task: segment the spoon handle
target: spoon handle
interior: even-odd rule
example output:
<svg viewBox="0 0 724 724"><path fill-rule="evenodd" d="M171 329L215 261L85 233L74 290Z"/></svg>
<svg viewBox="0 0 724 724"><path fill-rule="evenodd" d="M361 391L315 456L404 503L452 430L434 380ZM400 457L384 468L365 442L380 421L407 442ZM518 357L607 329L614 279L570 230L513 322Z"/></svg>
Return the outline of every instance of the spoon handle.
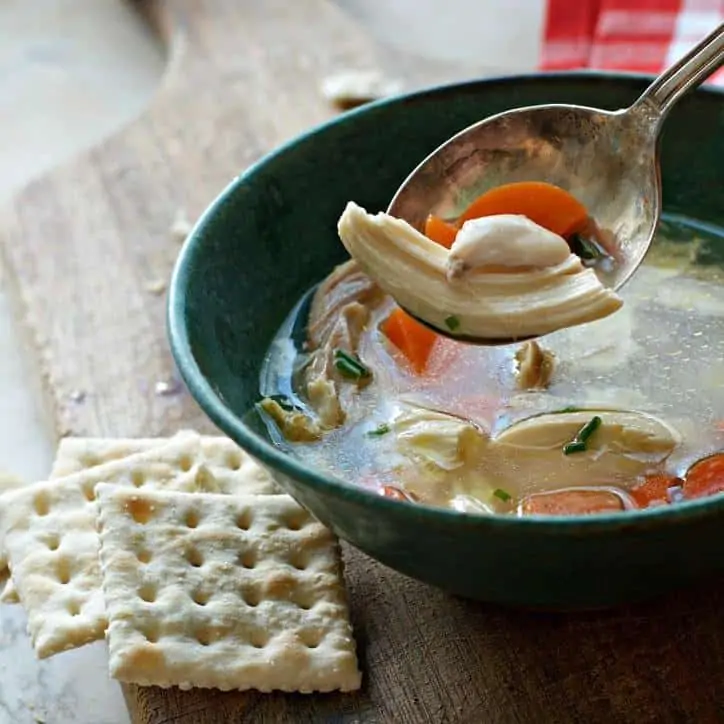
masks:
<svg viewBox="0 0 724 724"><path fill-rule="evenodd" d="M724 22L707 36L676 63L666 70L652 83L635 104L636 106L645 105L654 107L661 120L675 103L686 93L699 85L724 64Z"/></svg>

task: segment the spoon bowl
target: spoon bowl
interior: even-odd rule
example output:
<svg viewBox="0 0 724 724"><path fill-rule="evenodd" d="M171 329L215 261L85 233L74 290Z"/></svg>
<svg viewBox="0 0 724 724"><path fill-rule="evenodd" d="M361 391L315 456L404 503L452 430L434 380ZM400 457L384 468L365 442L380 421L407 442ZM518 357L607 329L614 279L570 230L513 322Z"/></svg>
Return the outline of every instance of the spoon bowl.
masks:
<svg viewBox="0 0 724 724"><path fill-rule="evenodd" d="M456 218L479 195L492 188L511 182L544 180L566 189L589 209L604 237L612 240L608 249L617 263L609 270L596 270L603 283L616 290L632 275L643 259L654 235L661 209L661 192L657 144L657 118L641 107L635 111L605 111L589 107L565 105L547 105L516 109L498 114L463 130L433 152L413 171L392 200L387 213L422 229L429 213L445 218Z"/></svg>
<svg viewBox="0 0 724 724"><path fill-rule="evenodd" d="M577 105L552 104L524 107L502 112L469 126L438 147L412 171L393 198L386 212L422 231L427 215L434 214L445 219L456 219L475 198L493 187L519 181L546 181L567 190L586 206L596 228L596 235L614 261L611 266L595 268L601 282L616 291L636 272L651 244L660 218L662 197L658 142L663 122L670 109L685 93L699 85L724 63L724 23L652 83L632 106L615 112ZM522 339L493 340L468 337L461 341L490 345L518 342ZM461 339L442 327L433 326L435 332Z"/></svg>

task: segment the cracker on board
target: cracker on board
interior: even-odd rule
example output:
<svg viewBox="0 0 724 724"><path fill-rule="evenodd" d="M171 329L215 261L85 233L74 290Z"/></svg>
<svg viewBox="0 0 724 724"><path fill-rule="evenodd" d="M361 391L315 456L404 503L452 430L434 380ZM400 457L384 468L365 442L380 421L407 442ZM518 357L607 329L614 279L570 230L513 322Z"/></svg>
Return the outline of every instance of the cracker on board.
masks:
<svg viewBox="0 0 724 724"><path fill-rule="evenodd" d="M7 558L1 535L0 537L0 603L9 604L16 604L20 602L19 597L11 576L7 563ZM51 479L54 477L60 477L60 475L54 475L51 470ZM57 452L56 454L56 462L57 460ZM3 488L5 490L10 488Z"/></svg>
<svg viewBox="0 0 724 724"><path fill-rule="evenodd" d="M276 490L276 485L270 472L228 438L221 436L199 436L191 431L181 431L181 435L197 437L208 469L221 486L231 492L235 489L237 479L244 479L240 489L245 492L265 494ZM159 447L169 442L170 438L98 438L68 437L60 440L49 479L56 479L115 460ZM0 539L0 603L19 603L19 598L13 582L9 576L4 548Z"/></svg>
<svg viewBox="0 0 724 724"><path fill-rule="evenodd" d="M221 497L217 495L131 489L110 485L98 485L103 591L109 618L108 639L111 675L122 681L162 687L277 690L305 692L358 689L361 681L344 587L338 544L332 533L287 495Z"/></svg>
<svg viewBox="0 0 724 724"><path fill-rule="evenodd" d="M203 436L191 431L182 431L179 435L195 438L205 459L205 465L218 482L222 492L234 492L239 478L243 478L242 492L265 494L276 491L276 484L271 473L230 439L222 436ZM50 478L55 478L71 474L101 464L155 448L168 442L169 438L140 438L118 439L70 437L60 441Z"/></svg>
<svg viewBox="0 0 724 724"><path fill-rule="evenodd" d="M7 566L7 561L3 550L0 547L0 602L5 603L15 603L18 601ZM10 473L0 470L0 493L2 493L22 487L24 481L19 477Z"/></svg>
<svg viewBox="0 0 724 724"><path fill-rule="evenodd" d="M157 447L168 442L170 438L117 439L68 437L60 439L49 478L51 480L63 477L108 462ZM21 602L9 572L4 547L0 539L0 603L15 604Z"/></svg>
<svg viewBox="0 0 724 724"><path fill-rule="evenodd" d="M28 614L28 629L38 658L43 658L102 637L106 622L100 587L94 487L103 482L134 488L165 488L193 492L269 494L277 492L270 481L248 473L248 466L222 469L202 452L200 436L192 433L181 433L161 446L54 480L37 483L8 493L0 498L0 529L17 593Z"/></svg>
<svg viewBox="0 0 724 724"><path fill-rule="evenodd" d="M168 442L169 438L107 438L66 437L59 441L54 462L51 470L50 477L55 478L63 477L98 465L152 449Z"/></svg>

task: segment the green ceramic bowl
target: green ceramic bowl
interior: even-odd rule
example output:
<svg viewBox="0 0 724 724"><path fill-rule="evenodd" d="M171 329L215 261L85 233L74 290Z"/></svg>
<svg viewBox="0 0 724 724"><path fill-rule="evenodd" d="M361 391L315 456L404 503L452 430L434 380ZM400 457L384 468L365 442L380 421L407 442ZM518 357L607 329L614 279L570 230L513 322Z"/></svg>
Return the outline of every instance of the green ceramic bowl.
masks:
<svg viewBox="0 0 724 724"><path fill-rule="evenodd" d="M444 140L478 119L514 107L555 101L614 109L628 105L651 79L613 74L571 73L502 78L445 87L373 104L343 115L276 150L231 183L203 215L184 246L173 277L169 302L169 334L174 357L191 393L212 420L237 443L275 471L281 485L337 535L392 568L456 594L477 599L534 608L561 609L603 607L656 594L724 570L724 497L622 515L562 518L485 517L393 501L346 482L334 480L271 445L253 409L258 397L260 368L271 338L298 298L346 257L336 234L336 220L350 198L372 211L385 209L396 188L418 162ZM662 145L664 209L724 226L724 94L700 90L681 103L669 116Z"/></svg>

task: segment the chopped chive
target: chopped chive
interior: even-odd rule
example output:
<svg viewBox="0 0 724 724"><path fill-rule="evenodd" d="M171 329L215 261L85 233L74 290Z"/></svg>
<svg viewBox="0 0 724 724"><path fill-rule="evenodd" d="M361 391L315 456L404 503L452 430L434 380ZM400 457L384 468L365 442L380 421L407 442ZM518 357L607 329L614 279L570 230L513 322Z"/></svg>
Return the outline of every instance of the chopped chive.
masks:
<svg viewBox="0 0 724 724"><path fill-rule="evenodd" d="M460 321L458 317L454 315L451 315L445 319L445 323L449 330L453 331L457 330L460 326Z"/></svg>
<svg viewBox="0 0 724 724"><path fill-rule="evenodd" d="M360 379L361 375L358 368L352 365L344 359L337 359L335 362L335 367L342 375L344 377L352 379Z"/></svg>
<svg viewBox="0 0 724 724"><path fill-rule="evenodd" d="M503 502L507 502L511 500L512 496L503 489L496 489L493 493L494 496L498 498Z"/></svg>
<svg viewBox="0 0 724 724"><path fill-rule="evenodd" d="M581 452L585 452L587 448L586 443L581 441L572 441L563 446L563 451L564 455L569 455Z"/></svg>
<svg viewBox="0 0 724 724"><path fill-rule="evenodd" d="M579 440L585 443L600 426L602 422L601 418L598 416L594 416L590 421L583 426L576 437Z"/></svg>
<svg viewBox="0 0 724 724"><path fill-rule="evenodd" d="M335 363L336 369L345 377L356 380L369 377L371 374L370 370L357 358L340 349L336 349L334 353Z"/></svg>
<svg viewBox="0 0 724 724"><path fill-rule="evenodd" d="M570 246L573 253L585 260L598 260L609 256L598 243L592 240L584 237L578 234L573 234L570 238Z"/></svg>
<svg viewBox="0 0 724 724"><path fill-rule="evenodd" d="M587 451L587 442L594 433L600 426L603 420L598 416L594 416L591 420L584 425L570 442L565 444L562 452L566 455Z"/></svg>
<svg viewBox="0 0 724 724"><path fill-rule="evenodd" d="M384 435L390 432L391 428L388 424L383 423L373 430L367 432L366 435L372 437L379 437Z"/></svg>

